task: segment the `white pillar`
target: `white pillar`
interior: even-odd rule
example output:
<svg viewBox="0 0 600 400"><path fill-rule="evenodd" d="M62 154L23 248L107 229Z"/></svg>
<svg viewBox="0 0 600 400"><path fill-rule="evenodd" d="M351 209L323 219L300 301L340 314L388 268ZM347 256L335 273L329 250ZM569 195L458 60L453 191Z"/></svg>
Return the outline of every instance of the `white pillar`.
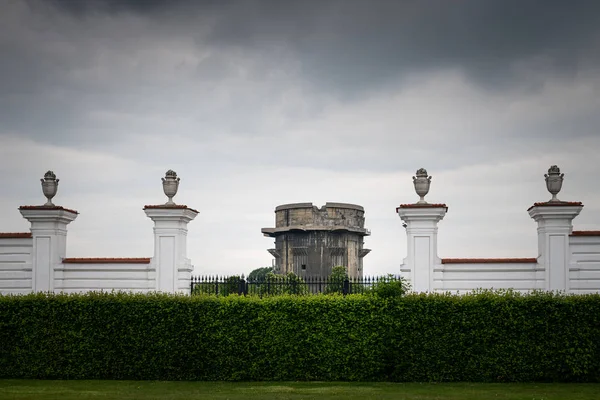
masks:
<svg viewBox="0 0 600 400"><path fill-rule="evenodd" d="M189 288L193 266L187 256L187 224L197 216L198 212L185 206L163 206L146 206L144 210L146 214L154 223L154 255L152 263L156 269L156 284L155 289L162 292L177 293L189 293Z"/></svg>
<svg viewBox="0 0 600 400"><path fill-rule="evenodd" d="M48 292L54 290L54 269L62 264L62 260L66 255L67 224L75 220L78 214L77 211L71 210L58 206L22 206L19 209L23 217L31 223L31 229L33 246L32 253L32 288L34 292Z"/></svg>
<svg viewBox="0 0 600 400"><path fill-rule="evenodd" d="M437 242L438 222L443 219L448 209L445 204L409 204L407 205L402 205L396 210L401 219L406 223L407 243L407 256L403 261L401 269L408 272L413 291L418 292L433 292L433 280L434 266L442 264L437 253Z"/></svg>
<svg viewBox="0 0 600 400"><path fill-rule="evenodd" d="M581 202L547 202L545 203L536 203L528 209L528 213L538 224L538 265L545 270L545 290L557 290L569 292L569 267L571 254L570 249L569 236L572 231L572 221L579 214L583 207Z"/></svg>

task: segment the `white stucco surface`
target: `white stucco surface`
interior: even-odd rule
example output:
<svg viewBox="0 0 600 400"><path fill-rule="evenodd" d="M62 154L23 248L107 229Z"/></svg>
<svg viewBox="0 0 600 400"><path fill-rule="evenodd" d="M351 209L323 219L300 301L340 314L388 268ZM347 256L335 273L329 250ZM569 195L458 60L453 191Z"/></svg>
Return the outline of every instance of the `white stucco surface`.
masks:
<svg viewBox="0 0 600 400"><path fill-rule="evenodd" d="M17 237L5 238L0 238L0 291L4 294L12 293L16 294L32 292L32 238L21 238Z"/></svg>

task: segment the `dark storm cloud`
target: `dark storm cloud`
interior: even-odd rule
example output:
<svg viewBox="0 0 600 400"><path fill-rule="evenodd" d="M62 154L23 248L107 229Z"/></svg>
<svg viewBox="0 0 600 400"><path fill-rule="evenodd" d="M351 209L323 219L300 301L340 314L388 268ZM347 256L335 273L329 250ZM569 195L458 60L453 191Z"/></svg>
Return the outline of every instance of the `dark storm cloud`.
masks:
<svg viewBox="0 0 600 400"><path fill-rule="evenodd" d="M445 68L463 69L472 80L485 87L504 87L524 84L514 76L514 61L535 57L544 57L547 65L553 72L570 74L576 71L586 54L596 57L600 22L600 1L556 1L552 0L462 1L435 0L425 1L354 1L350 0L296 1L188 1L122 1L112 0L81 2L54 0L64 8L86 14L103 10L107 12L137 12L159 18L170 10L178 10L182 13L210 12L216 20L209 38L217 45L248 49L276 48L282 46L293 49L302 61L304 76L331 90L339 90L345 94L359 93L409 72Z"/></svg>
<svg viewBox="0 0 600 400"><path fill-rule="evenodd" d="M216 26L213 37L223 43L259 46L270 38L278 38L296 48L306 66L306 75L317 77L323 83L348 90L365 89L374 84L383 84L388 80L407 72L451 67L463 69L470 78L485 86L513 83L511 68L515 61L534 56L546 56L554 71L570 73L577 68L580 54L595 47L600 19L600 2L528 1L443 1L324 2L321 7L312 3L296 3L296 7L268 7L266 2L253 9L247 6L237 13L231 12L226 20Z"/></svg>
<svg viewBox="0 0 600 400"><path fill-rule="evenodd" d="M161 13L177 7L184 4L189 3L189 0L85 0L81 1L75 0L49 0L50 3L78 16L86 16L96 13L102 13L117 14L123 12L133 12L145 14ZM198 0L195 3L204 7L208 7L222 5L230 0Z"/></svg>

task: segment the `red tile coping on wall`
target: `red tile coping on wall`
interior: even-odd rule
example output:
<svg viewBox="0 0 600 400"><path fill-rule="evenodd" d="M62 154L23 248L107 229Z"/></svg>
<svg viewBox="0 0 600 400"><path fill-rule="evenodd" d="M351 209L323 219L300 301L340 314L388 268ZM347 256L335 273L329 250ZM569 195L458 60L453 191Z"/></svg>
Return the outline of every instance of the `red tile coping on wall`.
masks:
<svg viewBox="0 0 600 400"><path fill-rule="evenodd" d="M432 204L426 203L428 204L402 204L398 207L396 208L396 212L397 211L402 208L404 209L407 208L446 208L446 212L448 210L448 206L445 204Z"/></svg>
<svg viewBox="0 0 600 400"><path fill-rule="evenodd" d="M544 207L565 206L583 206L582 202L569 202L562 201L558 202L537 202L526 211L528 211L535 207Z"/></svg>
<svg viewBox="0 0 600 400"><path fill-rule="evenodd" d="M151 259L149 258L63 258L62 263L67 264L129 264L149 264Z"/></svg>
<svg viewBox="0 0 600 400"><path fill-rule="evenodd" d="M10 232L6 233L0 233L0 238L16 239L19 238L32 238L32 234L29 232L15 232L11 233Z"/></svg>
<svg viewBox="0 0 600 400"><path fill-rule="evenodd" d="M480 263L484 264L503 263L537 263L537 258L446 258L442 260L442 264L465 264Z"/></svg>
<svg viewBox="0 0 600 400"><path fill-rule="evenodd" d="M187 209L196 213L200 213L196 210L191 208L186 206L187 205L145 205L143 210L148 209Z"/></svg>
<svg viewBox="0 0 600 400"><path fill-rule="evenodd" d="M22 206L18 208L20 209L18 210L62 210L76 214L80 214L75 210L65 208L61 206Z"/></svg>
<svg viewBox="0 0 600 400"><path fill-rule="evenodd" d="M591 231L573 231L570 236L600 236L600 231L593 231L589 230Z"/></svg>

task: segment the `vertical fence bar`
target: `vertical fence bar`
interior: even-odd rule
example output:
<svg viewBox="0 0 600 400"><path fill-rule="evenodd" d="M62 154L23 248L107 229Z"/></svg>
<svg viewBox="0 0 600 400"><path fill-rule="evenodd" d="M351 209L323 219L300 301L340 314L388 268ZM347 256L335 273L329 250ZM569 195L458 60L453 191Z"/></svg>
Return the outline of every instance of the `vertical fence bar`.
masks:
<svg viewBox="0 0 600 400"><path fill-rule="evenodd" d="M244 275L242 275L238 282L238 295L246 295L246 282L244 278Z"/></svg>
<svg viewBox="0 0 600 400"><path fill-rule="evenodd" d="M292 292L293 294L297 294L298 287L298 283L297 280L293 279L293 281L290 277L290 279L292 282Z"/></svg>
<svg viewBox="0 0 600 400"><path fill-rule="evenodd" d="M347 275L344 279L343 284L343 295L347 295L349 293L350 289L350 283L348 278Z"/></svg>

